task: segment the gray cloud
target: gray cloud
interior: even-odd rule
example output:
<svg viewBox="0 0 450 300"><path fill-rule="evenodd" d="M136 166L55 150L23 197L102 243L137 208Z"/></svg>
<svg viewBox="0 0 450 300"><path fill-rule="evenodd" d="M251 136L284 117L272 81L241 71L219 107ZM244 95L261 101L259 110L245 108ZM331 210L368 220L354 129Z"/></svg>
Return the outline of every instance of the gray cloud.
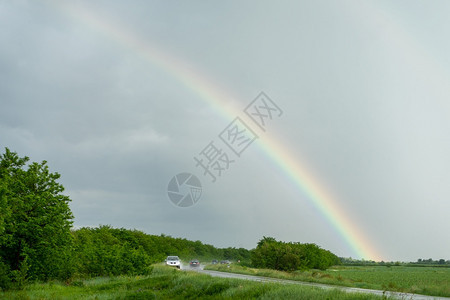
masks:
<svg viewBox="0 0 450 300"><path fill-rule="evenodd" d="M446 181L450 171L448 106L448 38L447 2L433 1L433 18L419 1L363 3L356 1L287 2L282 4L267 2L224 3L145 1L124 4L118 1L78 2L72 6L50 1L0 2L0 146L9 148L36 161L47 160L53 170L62 174L61 180L71 198L76 227L104 224L197 239L220 246L254 247L259 237L271 235L280 239L316 243L342 256L356 256L355 252L324 217L304 191L298 188L256 141L216 183L210 183L192 159L229 124L234 116L226 117L199 92L197 87L191 86L138 51L135 46L94 24L111 22L125 36L129 35L202 73L207 80L218 83L230 97L225 100L243 109L262 89L284 109L284 115L271 123L267 133L259 132L261 140L277 139L303 162L322 188L328 191L354 224L362 231L385 260L412 260L431 257L449 259L450 242L441 237L449 228L448 218L450 190ZM165 191L170 178L180 172L193 172L201 179L204 189L200 202L192 208L180 209L169 202ZM80 11L86 11L95 18L87 23Z"/></svg>

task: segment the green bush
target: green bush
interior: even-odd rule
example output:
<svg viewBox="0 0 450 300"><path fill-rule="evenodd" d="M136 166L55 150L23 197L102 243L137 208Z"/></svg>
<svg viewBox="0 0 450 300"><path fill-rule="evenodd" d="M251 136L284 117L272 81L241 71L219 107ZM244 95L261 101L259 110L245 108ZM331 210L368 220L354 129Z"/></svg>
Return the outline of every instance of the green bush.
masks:
<svg viewBox="0 0 450 300"><path fill-rule="evenodd" d="M264 237L258 244L256 248L251 253L251 259L253 266L260 268L266 268L284 271L291 271L303 269L325 269L329 267L340 263L339 258L328 250L325 250L314 244L288 243L277 241L273 238L269 237Z"/></svg>
<svg viewBox="0 0 450 300"><path fill-rule="evenodd" d="M7 265L3 263L4 262L0 260L0 290L4 290L10 288L11 284L10 271Z"/></svg>

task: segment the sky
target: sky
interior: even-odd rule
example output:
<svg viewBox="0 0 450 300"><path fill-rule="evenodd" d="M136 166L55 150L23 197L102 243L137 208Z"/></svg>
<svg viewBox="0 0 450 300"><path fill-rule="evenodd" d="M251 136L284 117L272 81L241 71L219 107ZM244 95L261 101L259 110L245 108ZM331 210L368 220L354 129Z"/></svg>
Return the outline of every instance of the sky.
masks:
<svg viewBox="0 0 450 300"><path fill-rule="evenodd" d="M316 244L340 256L389 261L415 261L419 258L450 259L450 186L447 181L450 176L450 54L450 2L446 1L187 1L0 1L0 149L8 148L35 161L47 160L51 171L60 173L66 196L70 195L75 227L109 225L201 241L219 247L243 247L251 250L264 235L280 240ZM194 205L181 207L170 200L168 191L173 176L186 172L201 183L201 194ZM195 160L211 158L216 148L216 170L213 164L208 168L215 180ZM190 194L189 186L178 181L180 196Z"/></svg>

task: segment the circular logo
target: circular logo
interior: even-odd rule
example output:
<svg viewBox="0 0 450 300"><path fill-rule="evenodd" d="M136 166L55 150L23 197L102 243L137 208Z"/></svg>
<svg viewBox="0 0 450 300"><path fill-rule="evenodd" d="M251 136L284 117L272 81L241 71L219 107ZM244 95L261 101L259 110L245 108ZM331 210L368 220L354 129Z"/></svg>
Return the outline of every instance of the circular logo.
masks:
<svg viewBox="0 0 450 300"><path fill-rule="evenodd" d="M202 192L202 187L199 179L194 175L190 173L179 173L171 179L168 185L168 196L171 201L177 206L182 207L188 207L193 205L197 203L201 196Z"/></svg>

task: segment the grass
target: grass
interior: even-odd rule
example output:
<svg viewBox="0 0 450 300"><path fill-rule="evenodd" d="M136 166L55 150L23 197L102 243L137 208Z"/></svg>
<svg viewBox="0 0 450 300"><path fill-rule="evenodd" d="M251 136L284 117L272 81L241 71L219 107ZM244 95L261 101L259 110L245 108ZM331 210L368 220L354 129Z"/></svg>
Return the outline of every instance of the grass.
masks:
<svg viewBox="0 0 450 300"><path fill-rule="evenodd" d="M85 280L73 281L69 283L54 282L48 283L36 283L27 285L24 290L0 292L0 299L126 299L276 299L280 298L289 299L383 299L378 296L372 295L348 293L335 289L331 290L312 287L292 285L286 285L275 283L263 283L236 279L216 278L194 272L179 271L168 267L155 265L151 274L146 276L136 276L102 277Z"/></svg>
<svg viewBox="0 0 450 300"><path fill-rule="evenodd" d="M249 268L236 265L225 266L223 265L209 265L205 269L268 277L320 283L361 288L395 291L428 295L450 297L450 268L422 267L394 266L389 267L381 266L338 266L325 271L314 270L306 271L284 272L274 270Z"/></svg>

